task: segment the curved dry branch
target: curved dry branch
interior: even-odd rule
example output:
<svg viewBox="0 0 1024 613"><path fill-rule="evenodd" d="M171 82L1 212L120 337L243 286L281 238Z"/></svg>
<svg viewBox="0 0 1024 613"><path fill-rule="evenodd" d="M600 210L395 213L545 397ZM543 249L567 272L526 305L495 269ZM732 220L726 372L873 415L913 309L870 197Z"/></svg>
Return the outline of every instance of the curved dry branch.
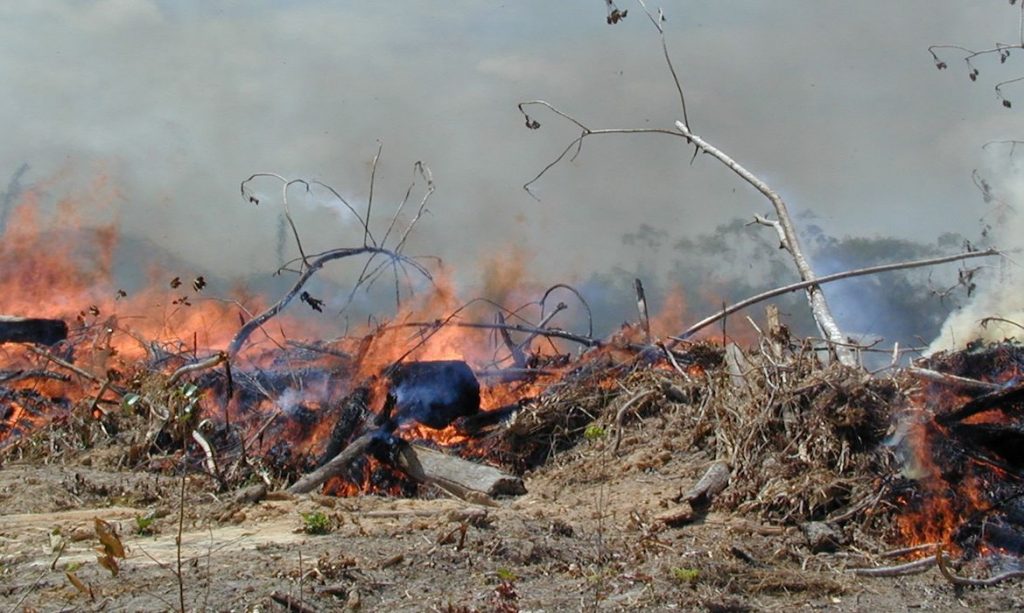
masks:
<svg viewBox="0 0 1024 613"><path fill-rule="evenodd" d="M542 320L545 315L545 305L547 300L551 293L559 289L563 289L573 294L580 302L587 313L588 321L588 328L587 337L593 337L593 316L591 308L589 304L578 290L568 284L562 283L558 283L548 288L543 295L540 301L541 313ZM543 328L544 326L538 326Z"/></svg>
<svg viewBox="0 0 1024 613"><path fill-rule="evenodd" d="M679 98L684 123L691 125L687 112L685 97L678 75L671 58L668 48L664 29L661 23L666 20L663 11L659 7L657 18L650 12L643 0L637 0L651 22L657 30L659 34L665 61L670 72Z"/></svg>
<svg viewBox="0 0 1024 613"><path fill-rule="evenodd" d="M581 131L580 135L571 141L559 154L531 179L523 185L523 189L536 200L540 200L530 188L535 183L541 179L544 175L568 156L571 151L576 150L569 158L571 162L580 154L583 142L588 136L634 134L659 134L677 137L682 136L678 132L670 129L654 128L627 128L593 129L587 126L577 119L546 101L537 99L518 103L518 107L525 119L527 127L531 129L539 129L542 125L527 113L526 107L535 105L543 107L577 126Z"/></svg>
<svg viewBox="0 0 1024 613"><path fill-rule="evenodd" d="M248 188L249 183L258 178L272 178L282 183L282 202L285 218L288 223L300 254L298 260L302 262L304 266L308 266L308 259L313 256L307 255L304 250L299 232L292 216L288 199L289 189L294 185L301 185L305 187L307 194L312 192L312 186L320 187L327 190L353 214L364 231L364 245L367 237L375 245L369 229L369 220L362 217L346 199L331 186L317 180L295 179L289 179L281 175L274 173L261 172L252 174L240 183L240 191L243 199L258 206L260 201L252 190Z"/></svg>
<svg viewBox="0 0 1024 613"><path fill-rule="evenodd" d="M394 251L375 247L364 246L357 248L340 248L325 252L308 263L305 270L301 274L286 294L276 303L243 325L232 340L227 349L227 355L231 357L235 356L252 332L261 326L285 308L299 293L308 280L321 268L327 263L334 260L365 254L384 255L394 260L411 266L426 277L430 278L429 272L414 261Z"/></svg>

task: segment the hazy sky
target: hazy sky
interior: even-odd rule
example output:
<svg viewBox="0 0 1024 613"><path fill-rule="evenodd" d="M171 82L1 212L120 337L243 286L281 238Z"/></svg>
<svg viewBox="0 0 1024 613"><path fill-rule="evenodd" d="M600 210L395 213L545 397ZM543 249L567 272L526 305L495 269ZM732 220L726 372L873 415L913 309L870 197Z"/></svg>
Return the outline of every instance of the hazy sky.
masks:
<svg viewBox="0 0 1024 613"><path fill-rule="evenodd" d="M629 17L610 27L600 0L552 2L548 0L417 2L107 0L98 2L33 0L0 4L0 126L0 186L23 161L31 165L30 180L44 182L52 198L75 197L87 218L100 202L110 204L96 218L118 216L126 232L147 236L216 273L235 274L274 269L278 217L272 205L253 207L239 197L238 181L258 170L324 180L362 207L378 139L384 147L375 206L384 212L402 196L417 159L429 164L438 188L413 250L441 256L456 269L473 270L483 255L516 247L535 257L527 266L550 278L632 266L642 255L620 238L643 222L678 236L709 230L727 219L767 212L767 203L709 157L692 164L681 140L660 136L602 137L588 140L578 160L555 167L537 185L538 203L521 189L575 134L571 124L540 112L541 130L527 131L515 104L541 97L595 127L671 127L680 114L655 31L635 4L622 0ZM985 166L984 142L1019 136L1024 84L1014 110L1001 107L991 89L995 81L1024 74L1024 60L1015 53L1004 66L982 59L977 84L954 56L947 71L936 70L925 48L931 43L948 42L980 47L1017 38L1017 12L1006 3L953 0L761 1L664 1L668 42L687 95L692 128L778 188L795 211L813 210L832 234L894 234L930 241L944 231L976 232L985 207L971 182L970 169ZM303 212L300 221L311 248L358 244L362 236L327 206Z"/></svg>

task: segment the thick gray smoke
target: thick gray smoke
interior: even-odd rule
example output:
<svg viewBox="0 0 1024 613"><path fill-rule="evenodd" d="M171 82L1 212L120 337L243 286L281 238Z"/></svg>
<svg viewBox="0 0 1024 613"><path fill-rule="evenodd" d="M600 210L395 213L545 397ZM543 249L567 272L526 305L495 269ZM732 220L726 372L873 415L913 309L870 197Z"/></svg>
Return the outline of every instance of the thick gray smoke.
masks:
<svg viewBox="0 0 1024 613"><path fill-rule="evenodd" d="M952 314L943 325L940 335L930 346L929 352L962 349L965 344L979 340L989 342L1021 337L1024 331L1024 295L1021 291L1020 255L1024 242L1024 167L1019 157L1011 155L1011 143L1003 146L992 147L989 167L994 178L985 182L988 189L986 218L991 226L991 238L995 245L1009 254L1006 260L1001 261L989 260L978 275L978 292L965 306Z"/></svg>
<svg viewBox="0 0 1024 613"><path fill-rule="evenodd" d="M196 270L231 278L271 273L295 245L280 239L280 211L242 202L237 183L258 170L322 179L358 206L366 206L371 158L383 142L375 205L383 224L408 185L416 159L429 163L439 189L409 251L442 256L466 286L479 279L478 261L513 246L531 256L527 272L543 281L575 281L615 267L635 268L639 257L619 239L643 223L684 235L711 231L721 222L766 211L763 199L710 159L699 157L692 166L683 141L661 136L589 138L577 160L556 166L536 184L540 204L521 189L579 133L572 124L539 112L540 130L527 130L515 104L543 97L593 127L671 127L681 113L656 34L637 6L617 26L606 25L604 4L526 0L518 2L334 2L330 1L221 3L159 0L41 0L0 5L0 126L0 185L26 161L32 168L21 183L37 183L52 202L67 200L85 222L118 220L125 235L146 239L194 263ZM664 2L668 42L686 90L692 128L784 192L795 211L811 210L833 236L893 234L924 241L974 223L976 194L969 180L982 142L1011 135L1015 117L992 98L989 65L975 84L953 58L948 71L936 71L925 47L938 41L983 45L1015 35L1003 7L953 0L867 1L852 3ZM309 251L362 242L361 234L322 202L298 215Z"/></svg>

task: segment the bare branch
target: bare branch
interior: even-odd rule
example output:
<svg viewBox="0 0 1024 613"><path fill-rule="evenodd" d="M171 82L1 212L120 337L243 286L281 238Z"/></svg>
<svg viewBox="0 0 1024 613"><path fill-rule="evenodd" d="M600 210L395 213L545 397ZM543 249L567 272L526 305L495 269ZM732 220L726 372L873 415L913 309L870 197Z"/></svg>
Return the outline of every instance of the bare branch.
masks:
<svg viewBox="0 0 1024 613"><path fill-rule="evenodd" d="M307 263L306 269L302 272L289 291L276 303L246 323L236 334L228 346L227 352L228 358L236 355L250 334L286 307L298 294L307 281L321 268L328 262L348 257L366 254L375 254L384 255L410 265L426 277L430 278L429 272L418 264L394 251L375 247L361 247L359 248L341 248L328 251Z"/></svg>
<svg viewBox="0 0 1024 613"><path fill-rule="evenodd" d="M665 16L659 7L657 19L649 10L643 0L637 0L640 5L654 26L657 30L659 34L665 61L670 72L679 98L684 123L691 125L687 112L686 101L680 81L669 53L664 30L662 24L665 20Z"/></svg>
<svg viewBox="0 0 1024 613"><path fill-rule="evenodd" d="M764 182L730 157L701 138L693 134L683 122L677 121L675 126L700 149L719 160L741 178L757 189L772 203L777 217L782 239L793 260L802 281L809 282L805 288L814 319L822 333L828 340L836 345L837 356L842 363L852 366L856 363L854 353L847 348L837 345L844 342L844 337L832 314L825 297L818 285L814 283L816 276L801 249L798 236L783 199Z"/></svg>
<svg viewBox="0 0 1024 613"><path fill-rule="evenodd" d="M1002 255L997 249L989 249L984 251L969 252L952 255L906 262L882 265L837 273L820 277L813 280L795 283L755 295L734 304L713 315L702 320L691 326L677 336L672 337L673 341L669 346L673 346L677 343L686 340L698 331L738 311L768 299L787 293L804 289L815 284L820 285L852 277L876 274L891 271L936 265L964 259Z"/></svg>

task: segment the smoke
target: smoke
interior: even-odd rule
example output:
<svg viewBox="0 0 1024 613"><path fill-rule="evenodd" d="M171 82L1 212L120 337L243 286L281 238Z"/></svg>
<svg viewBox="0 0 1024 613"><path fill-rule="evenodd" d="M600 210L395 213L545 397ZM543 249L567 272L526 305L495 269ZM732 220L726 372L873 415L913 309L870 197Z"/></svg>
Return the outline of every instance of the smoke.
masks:
<svg viewBox="0 0 1024 613"><path fill-rule="evenodd" d="M977 289L970 301L946 319L938 337L929 345L928 354L945 350L957 350L974 341L992 342L1021 337L1024 331L1024 295L1020 290L1021 271L1015 261L1024 246L1024 165L1014 154L1013 145L1008 143L1004 146L992 147L988 163L993 180L989 181L976 174L984 203L988 209L982 218L985 233L998 248L1010 255L1000 261L987 260L972 274L965 278L965 282L976 284Z"/></svg>
<svg viewBox="0 0 1024 613"><path fill-rule="evenodd" d="M85 191L100 165L120 192L112 206L124 232L194 262L195 272L238 280L269 274L294 255L294 240L274 204L255 206L239 197L238 182L256 171L319 179L335 187L362 212L368 196L371 165L379 141L383 146L373 203L385 225L408 186L414 161L429 163L438 189L406 253L440 256L463 282L497 279L480 271L489 254L512 244L530 257L523 274L543 285L644 265L645 253L618 240L641 223L693 237L731 219L764 211L764 200L706 155L692 161L682 140L648 135L588 139L578 157L555 166L535 185L541 204L521 189L579 134L577 127L549 113L536 115L542 128L527 131L515 103L542 97L593 127L672 127L681 109L654 28L640 17L609 26L602 5L528 0L500 3L458 2L443 10L424 2L344 3L326 1L221 3L111 0L0 3L0 69L6 89L0 103L4 142L0 155L0 186L26 161L31 168L20 184L63 178L46 189L54 200ZM972 221L957 204L975 197L966 173L981 142L1017 129L1014 117L980 90L990 73L974 84L935 69L925 49L933 42L989 40L1003 12L953 0L899 3L869 0L856 3L749 3L741 10L728 3L666 3L666 36L682 80L694 129L785 193L792 206L817 211L832 234L870 235L885 231L926 241ZM292 209L308 251L362 243L362 231L320 191ZM91 224L97 215L83 205L81 217ZM633 302L627 284L622 303Z"/></svg>

